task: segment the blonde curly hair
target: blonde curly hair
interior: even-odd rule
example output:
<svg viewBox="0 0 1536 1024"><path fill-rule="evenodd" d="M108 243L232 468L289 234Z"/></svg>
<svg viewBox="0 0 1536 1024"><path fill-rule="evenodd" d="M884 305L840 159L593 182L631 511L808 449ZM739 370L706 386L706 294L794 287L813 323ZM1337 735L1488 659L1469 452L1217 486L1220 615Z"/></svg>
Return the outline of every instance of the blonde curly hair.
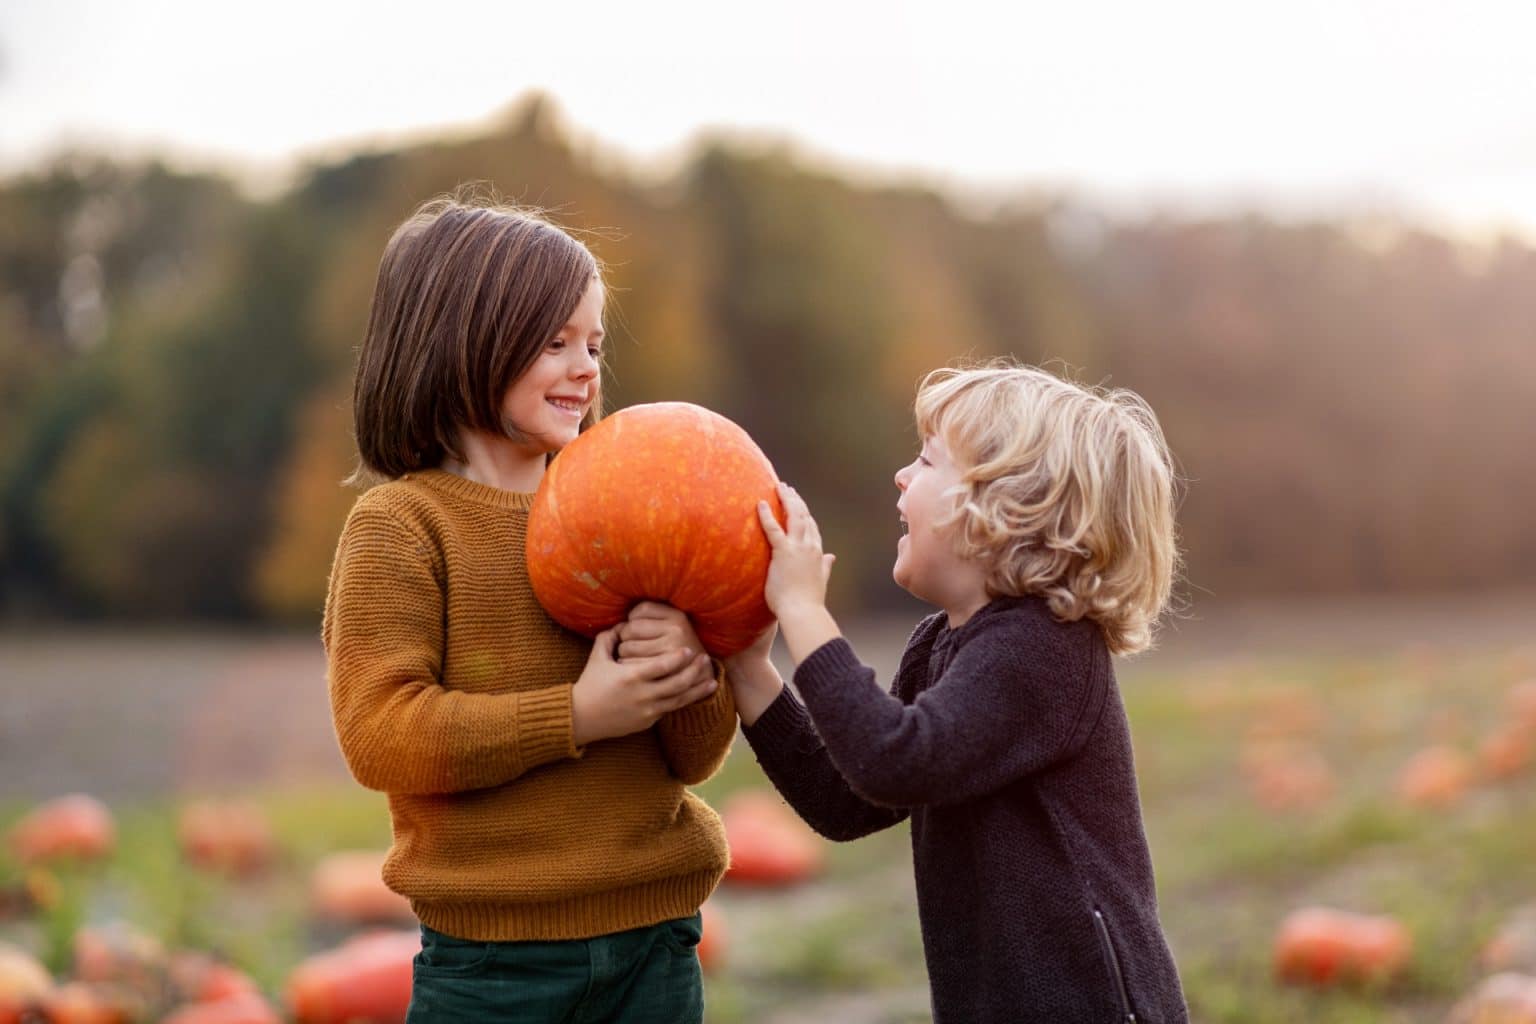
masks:
<svg viewBox="0 0 1536 1024"><path fill-rule="evenodd" d="M1167 605L1180 564L1175 524L1176 478L1172 457L1155 414L1143 399L1126 389L1100 389L1071 382L1039 368L1001 361L973 367L947 367L930 372L921 382L914 408L919 435L942 439L962 473L954 490L957 551L988 565L986 585L990 595L1039 595L1059 619L1071 622L1086 616L1098 623L1113 654L1131 654L1152 646L1154 625Z"/></svg>

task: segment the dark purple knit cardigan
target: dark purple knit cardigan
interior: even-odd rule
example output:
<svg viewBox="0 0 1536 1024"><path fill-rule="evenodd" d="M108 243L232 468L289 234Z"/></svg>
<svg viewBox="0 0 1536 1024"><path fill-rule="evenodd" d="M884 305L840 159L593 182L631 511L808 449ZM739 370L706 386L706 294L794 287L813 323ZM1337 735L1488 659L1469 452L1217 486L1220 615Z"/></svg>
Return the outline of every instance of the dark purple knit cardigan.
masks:
<svg viewBox="0 0 1536 1024"><path fill-rule="evenodd" d="M1189 1019L1176 968L1159 923L1153 874L1137 796L1129 728L1103 637L1093 622L1059 623L1038 598L1003 598L992 601L957 630L946 629L942 613L925 619L911 636L889 694L843 639L831 641L806 658L793 677L804 704L788 688L744 734L773 784L817 831L833 840L851 840L910 818L916 887L935 1024L1122 1022L1178 1024Z"/></svg>

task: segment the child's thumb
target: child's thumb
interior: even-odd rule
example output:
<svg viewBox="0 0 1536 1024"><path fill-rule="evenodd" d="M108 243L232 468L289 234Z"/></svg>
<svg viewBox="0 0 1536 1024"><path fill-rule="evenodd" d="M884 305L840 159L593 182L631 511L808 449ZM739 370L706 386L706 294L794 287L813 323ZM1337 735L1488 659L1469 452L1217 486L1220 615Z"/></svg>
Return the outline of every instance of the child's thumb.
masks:
<svg viewBox="0 0 1536 1024"><path fill-rule="evenodd" d="M617 632L613 629L608 629L600 632L594 637L593 648L593 656L605 662L614 662L614 646Z"/></svg>

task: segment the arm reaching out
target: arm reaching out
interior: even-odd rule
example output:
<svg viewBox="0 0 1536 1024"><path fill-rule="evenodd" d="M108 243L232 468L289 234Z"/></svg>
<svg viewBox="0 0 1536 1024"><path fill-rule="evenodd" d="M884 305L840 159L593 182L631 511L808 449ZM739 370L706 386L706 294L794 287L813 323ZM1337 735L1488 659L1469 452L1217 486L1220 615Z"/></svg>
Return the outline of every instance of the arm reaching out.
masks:
<svg viewBox="0 0 1536 1024"><path fill-rule="evenodd" d="M726 661L726 673L741 713L745 734L762 769L800 817L822 836L839 842L856 839L899 823L907 817L907 811L874 805L853 791L830 759L803 706L786 687L767 656L775 633L771 627L750 649Z"/></svg>

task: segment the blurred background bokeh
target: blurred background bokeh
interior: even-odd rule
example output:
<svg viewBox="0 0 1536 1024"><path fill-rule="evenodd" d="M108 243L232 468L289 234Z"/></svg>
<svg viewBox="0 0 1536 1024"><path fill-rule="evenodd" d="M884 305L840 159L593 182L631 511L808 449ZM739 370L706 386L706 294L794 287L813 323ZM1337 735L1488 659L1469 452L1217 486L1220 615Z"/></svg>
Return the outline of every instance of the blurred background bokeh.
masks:
<svg viewBox="0 0 1536 1024"><path fill-rule="evenodd" d="M1536 80L1527 58L1536 20L1523 3L1073 4L994 12L979 4L601 5L572 9L270 4L236 13L171 1L119 6L76 0L0 8L0 812L8 822L34 801L77 790L99 794L152 828L190 794L251 792L293 830L288 856L303 865L329 846L388 842L383 806L349 789L329 731L317 630L329 563L351 491L350 377L384 240L418 202L471 181L541 210L583 237L608 268L610 407L673 398L705 404L742 424L811 503L838 561L831 603L886 669L921 609L888 578L898 528L891 476L915 448L910 401L926 369L1001 354L1144 395L1160 415L1187 486L1179 517L1187 560L1179 607L1158 651L1122 665L1169 929L1199 1020L1435 1020L1487 971L1477 954L1513 906L1536 899L1536 803L1527 754L1503 775L1478 760L1494 729L1522 719L1511 690L1536 672ZM880 917L889 877L911 877L900 841L838 856L816 899L746 897L739 972L710 982L719 1020L924 1020L909 895ZM1299 993L1271 978L1268 939L1284 911L1315 900L1407 917L1421 950L1404 974L1331 994ZM1468 792L1426 814L1391 781L1421 747L1461 755ZM313 937L291 922L243 964L268 985ZM69 921L135 915L129 875L107 886L109 910L81 895ZM180 897L173 914L144 898L138 915L185 938L208 932ZM741 743L717 796L762 782ZM1277 799L1266 756L1307 768ZM55 932L0 914L0 926L45 947ZM857 952L864 932L896 947Z"/></svg>

